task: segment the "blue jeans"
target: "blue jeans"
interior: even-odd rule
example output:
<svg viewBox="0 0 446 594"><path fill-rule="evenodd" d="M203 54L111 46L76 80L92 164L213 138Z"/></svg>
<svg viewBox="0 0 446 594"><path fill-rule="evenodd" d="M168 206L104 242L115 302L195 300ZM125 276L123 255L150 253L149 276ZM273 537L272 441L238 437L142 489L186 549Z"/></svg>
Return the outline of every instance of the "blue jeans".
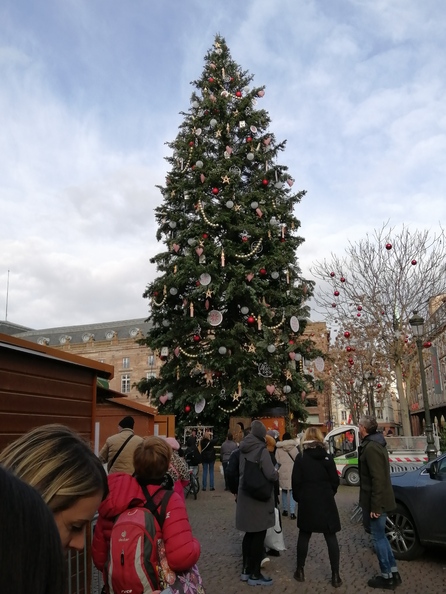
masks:
<svg viewBox="0 0 446 594"><path fill-rule="evenodd" d="M382 513L379 518L370 518L370 528L372 540L376 554L378 558L379 564L383 577L387 578L392 577L392 572L396 572L397 570L395 559L388 540L385 534L385 528L387 516L387 513Z"/></svg>
<svg viewBox="0 0 446 594"><path fill-rule="evenodd" d="M296 503L292 495L292 489L286 490L287 489L282 489L282 510L285 511L289 511L290 514L295 514L295 511ZM288 493L289 495L289 510L288 507Z"/></svg>
<svg viewBox="0 0 446 594"><path fill-rule="evenodd" d="M207 477L209 471L209 476L210 488L213 489L214 487L214 466L215 462L213 461L211 462L204 462L202 463L203 469L202 486L203 490L207 488Z"/></svg>

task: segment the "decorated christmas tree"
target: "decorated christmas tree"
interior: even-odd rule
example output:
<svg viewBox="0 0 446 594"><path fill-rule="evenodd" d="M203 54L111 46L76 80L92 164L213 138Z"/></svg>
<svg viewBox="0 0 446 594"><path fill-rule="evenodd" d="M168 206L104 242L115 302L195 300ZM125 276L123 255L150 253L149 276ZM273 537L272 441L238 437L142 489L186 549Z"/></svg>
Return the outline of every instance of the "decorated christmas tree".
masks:
<svg viewBox="0 0 446 594"><path fill-rule="evenodd" d="M156 264L159 275L147 288L143 296L149 299L152 328L144 342L164 361L159 378L149 379L145 387L162 412L176 414L179 423L217 425L233 414L252 417L266 414L274 407L283 406L284 412L303 417L304 394L311 390L311 378L302 374L301 358L311 359L318 355L312 342L301 338L310 311L305 303L313 291L312 283L302 279L295 252L304 239L298 236L299 221L295 218L294 208L306 192L292 192L294 181L285 166L278 163L278 156L285 147L269 130L270 119L267 112L257 107L265 93L264 87L249 86L253 78L233 61L223 37L218 36L206 57L202 77L193 83L195 90L176 139L168 144L173 154L166 158L170 166L164 186L159 186L164 202L155 210L158 227L157 237L166 247L151 260Z"/></svg>

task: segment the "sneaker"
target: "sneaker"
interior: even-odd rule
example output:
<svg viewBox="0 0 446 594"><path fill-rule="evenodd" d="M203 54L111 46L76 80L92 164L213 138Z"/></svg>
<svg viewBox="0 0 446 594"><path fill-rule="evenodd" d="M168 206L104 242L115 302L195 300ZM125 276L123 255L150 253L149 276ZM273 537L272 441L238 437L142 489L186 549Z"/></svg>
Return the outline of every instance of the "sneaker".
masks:
<svg viewBox="0 0 446 594"><path fill-rule="evenodd" d="M282 511L282 516L288 516L288 512L289 511L286 510Z"/></svg>
<svg viewBox="0 0 446 594"><path fill-rule="evenodd" d="M210 491L215 491L215 488L212 487L211 489L210 487Z"/></svg>
<svg viewBox="0 0 446 594"><path fill-rule="evenodd" d="M385 578L381 575L377 575L368 581L368 586L374 588L393 590L395 589L395 584L393 578Z"/></svg>
<svg viewBox="0 0 446 594"><path fill-rule="evenodd" d="M270 562L270 558L267 556L266 556L262 559L261 564L261 568L263 568L266 564Z"/></svg>
<svg viewBox="0 0 446 594"><path fill-rule="evenodd" d="M398 586L402 584L402 579L399 573L400 572L392 572L393 579L395 587L396 586Z"/></svg>
<svg viewBox="0 0 446 594"><path fill-rule="evenodd" d="M244 582L247 582L250 576L250 572L248 568L246 567L244 567L240 575L240 580Z"/></svg>
<svg viewBox="0 0 446 594"><path fill-rule="evenodd" d="M296 518L296 514L292 513L290 516L291 521L292 520L295 520Z"/></svg>
<svg viewBox="0 0 446 594"><path fill-rule="evenodd" d="M272 585L273 581L271 578L263 576L260 572L259 576L251 575L248 580L248 585L255 586L259 585L262 586L268 586Z"/></svg>

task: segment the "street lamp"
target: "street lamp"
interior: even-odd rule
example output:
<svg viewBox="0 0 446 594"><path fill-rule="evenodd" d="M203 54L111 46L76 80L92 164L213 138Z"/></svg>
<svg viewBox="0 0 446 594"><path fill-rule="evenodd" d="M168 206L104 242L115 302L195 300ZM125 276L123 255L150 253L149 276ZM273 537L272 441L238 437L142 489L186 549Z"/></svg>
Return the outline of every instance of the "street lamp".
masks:
<svg viewBox="0 0 446 594"><path fill-rule="evenodd" d="M367 397L368 395L368 407L369 415L375 417L375 406L374 399L373 384L376 378L372 371L367 371L364 376L368 384Z"/></svg>
<svg viewBox="0 0 446 594"><path fill-rule="evenodd" d="M424 333L424 319L419 315L417 311L414 311L412 316L409 321L415 341L417 346L421 379L422 391L425 416L425 430L427 441L426 453L430 462L435 459L437 454L433 436L433 431L430 413L430 408L428 396L422 350L423 337Z"/></svg>

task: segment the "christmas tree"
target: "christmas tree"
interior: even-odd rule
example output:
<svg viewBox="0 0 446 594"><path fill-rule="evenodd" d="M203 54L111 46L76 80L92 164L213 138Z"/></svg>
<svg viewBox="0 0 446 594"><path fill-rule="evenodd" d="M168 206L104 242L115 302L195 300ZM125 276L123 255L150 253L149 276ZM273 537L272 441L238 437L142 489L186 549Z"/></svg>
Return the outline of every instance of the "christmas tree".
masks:
<svg viewBox="0 0 446 594"><path fill-rule="evenodd" d="M300 338L310 311L305 301L312 295L313 283L302 279L295 252L304 239L297 235L299 222L294 215L294 207L306 192L292 193L293 180L286 168L276 160L285 147L268 129L271 120L266 111L257 107L265 92L263 87L249 87L253 78L233 61L224 39L217 35L214 44L205 57L205 66L201 78L193 83L195 90L176 139L168 145L174 154L166 158L170 166L164 186L159 186L164 202L155 210L158 227L157 237L166 247L151 260L160 274L147 288L143 296L149 299L152 328L144 342L164 361L159 378L148 380L146 387L162 412L176 414L178 423L218 425L232 414L252 417L262 415L278 405L300 417L305 417L302 400L312 378L303 376L300 361L318 356L312 341Z"/></svg>

